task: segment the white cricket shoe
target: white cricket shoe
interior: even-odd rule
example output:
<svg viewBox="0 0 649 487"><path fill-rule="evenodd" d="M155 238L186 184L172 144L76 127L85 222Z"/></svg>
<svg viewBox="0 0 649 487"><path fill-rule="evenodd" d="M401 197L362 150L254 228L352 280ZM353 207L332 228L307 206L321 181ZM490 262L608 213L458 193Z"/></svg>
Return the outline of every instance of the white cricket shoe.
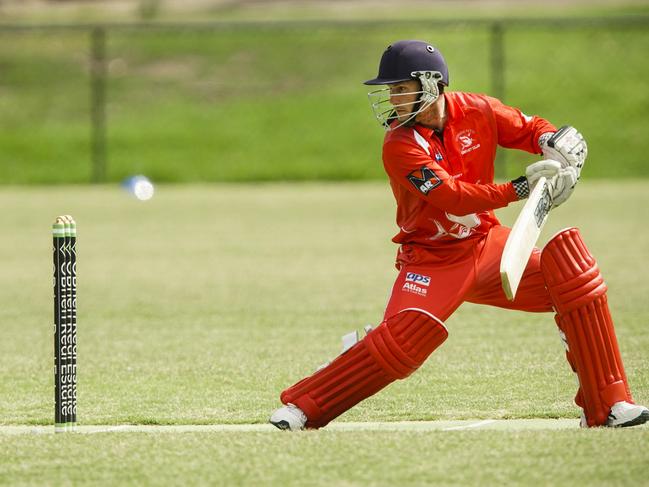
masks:
<svg viewBox="0 0 649 487"><path fill-rule="evenodd" d="M613 405L609 414L606 426L613 427L625 427L639 425L649 421L649 409L643 406L629 403L625 401L620 401Z"/></svg>
<svg viewBox="0 0 649 487"><path fill-rule="evenodd" d="M271 415L269 422L281 430L288 430L295 431L304 429L307 420L306 416L301 409L290 403L278 409Z"/></svg>

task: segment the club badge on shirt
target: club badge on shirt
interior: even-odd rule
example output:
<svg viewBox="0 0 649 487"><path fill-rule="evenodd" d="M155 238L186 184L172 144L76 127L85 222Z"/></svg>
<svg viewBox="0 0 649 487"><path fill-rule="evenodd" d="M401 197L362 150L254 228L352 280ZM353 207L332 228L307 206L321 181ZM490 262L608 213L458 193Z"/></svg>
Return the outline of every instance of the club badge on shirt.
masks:
<svg viewBox="0 0 649 487"><path fill-rule="evenodd" d="M407 178L422 194L426 195L433 189L441 185L442 181L431 168L425 166L415 170L408 174Z"/></svg>
<svg viewBox="0 0 649 487"><path fill-rule="evenodd" d="M475 130L471 129L467 129L458 133L456 138L459 144L461 149L460 151L462 155L477 149L482 145L476 139L476 135Z"/></svg>

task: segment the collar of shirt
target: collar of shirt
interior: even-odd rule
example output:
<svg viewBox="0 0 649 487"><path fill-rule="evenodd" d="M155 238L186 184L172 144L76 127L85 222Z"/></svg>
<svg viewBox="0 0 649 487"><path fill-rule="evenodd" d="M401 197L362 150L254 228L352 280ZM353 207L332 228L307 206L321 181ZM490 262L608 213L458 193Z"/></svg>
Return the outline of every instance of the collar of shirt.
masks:
<svg viewBox="0 0 649 487"><path fill-rule="evenodd" d="M447 117L444 128L445 132L449 126L460 122L465 116L465 111L462 105L452 96L448 92L443 94L445 100L446 112ZM431 128L425 127L419 124L415 125L418 133L430 141L435 130Z"/></svg>

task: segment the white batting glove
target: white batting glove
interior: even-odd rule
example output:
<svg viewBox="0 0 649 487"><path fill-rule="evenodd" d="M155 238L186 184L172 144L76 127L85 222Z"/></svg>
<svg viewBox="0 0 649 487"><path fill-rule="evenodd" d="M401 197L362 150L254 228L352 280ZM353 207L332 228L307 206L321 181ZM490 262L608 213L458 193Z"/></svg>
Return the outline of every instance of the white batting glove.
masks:
<svg viewBox="0 0 649 487"><path fill-rule="evenodd" d="M558 174L551 179L550 183L552 190L553 208L561 205L571 196L578 181L578 177L576 168L572 167L561 168Z"/></svg>
<svg viewBox="0 0 649 487"><path fill-rule="evenodd" d="M549 180L558 175L562 167L560 162L553 160L542 160L529 165L526 169L525 177L526 177L530 190L531 191L542 176Z"/></svg>
<svg viewBox="0 0 649 487"><path fill-rule="evenodd" d="M542 160L529 165L526 169L525 175L511 181L511 182L519 200L527 198L534 187L542 176L543 177L550 181L560 173L561 165L559 162L551 160Z"/></svg>
<svg viewBox="0 0 649 487"><path fill-rule="evenodd" d="M572 167L576 169L578 179L588 154L587 145L582 135L574 127L565 125L556 132L542 134L539 138L539 144L545 158L555 160L561 163L562 167Z"/></svg>

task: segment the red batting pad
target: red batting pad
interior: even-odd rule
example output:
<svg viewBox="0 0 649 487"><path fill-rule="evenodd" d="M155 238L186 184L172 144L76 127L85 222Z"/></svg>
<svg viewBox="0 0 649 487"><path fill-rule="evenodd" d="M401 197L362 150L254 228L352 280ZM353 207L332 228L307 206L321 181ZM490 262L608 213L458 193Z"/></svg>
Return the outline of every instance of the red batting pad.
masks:
<svg viewBox="0 0 649 487"><path fill-rule="evenodd" d="M594 258L589 252L576 228L569 228L560 232L551 239L542 251L541 268L554 307L557 313L556 322L565 335L568 346L568 360L579 378L580 388L577 394L576 402L583 407L589 426L605 425L612 404L619 401L632 401L607 301L606 286Z"/></svg>
<svg viewBox="0 0 649 487"><path fill-rule="evenodd" d="M291 403L299 407L307 417L306 428L320 428L364 399L374 394L395 380L405 378L421 366L425 360L448 336L447 330L438 320L419 310L410 309L402 311L383 322L347 351L339 356L327 366L282 392L281 400L284 404Z"/></svg>

